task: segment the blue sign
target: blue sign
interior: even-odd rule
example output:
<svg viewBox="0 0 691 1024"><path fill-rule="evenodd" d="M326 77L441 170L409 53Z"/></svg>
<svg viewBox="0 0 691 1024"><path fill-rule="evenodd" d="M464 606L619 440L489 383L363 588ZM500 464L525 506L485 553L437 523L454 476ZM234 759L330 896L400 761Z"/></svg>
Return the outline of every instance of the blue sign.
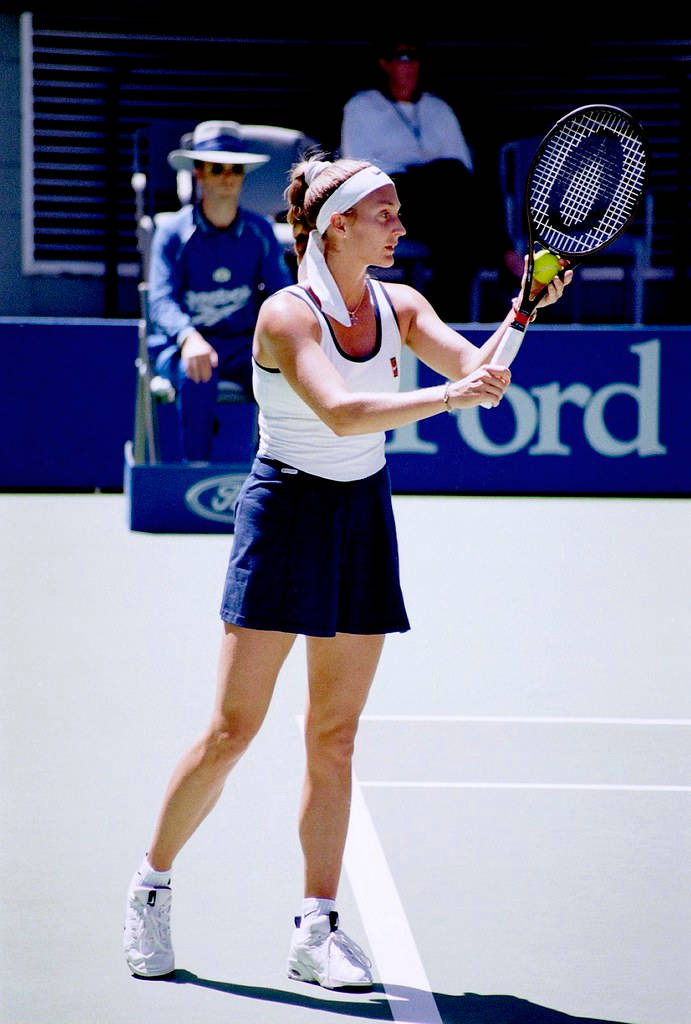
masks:
<svg viewBox="0 0 691 1024"><path fill-rule="evenodd" d="M182 464L166 463L137 465L133 463L131 444L125 448L125 490L128 500L128 524L131 530L158 533L217 533L232 534L234 527L234 512L237 496L250 469L250 464Z"/></svg>
<svg viewBox="0 0 691 1024"><path fill-rule="evenodd" d="M394 491L401 493L593 494L691 495L691 327L539 326L532 326L512 367L513 384L496 410L476 408L433 417L390 433L387 451ZM137 321L68 320L0 318L0 342L12 356L4 359L0 407L0 488L122 488L124 445L133 436L137 343ZM438 383L440 378L409 354L401 368L403 390ZM176 410L163 406L159 411L162 438L171 433ZM482 344L491 329L473 326L462 330L473 343ZM246 457L223 451L224 463L246 463ZM213 464L206 475L223 476L226 467ZM218 440L234 438L234 430L222 430Z"/></svg>
<svg viewBox="0 0 691 1024"><path fill-rule="evenodd" d="M0 381L0 473L0 486L5 488L122 489L122 455L124 442L132 436L136 383L137 321L39 318L0 318L0 347L4 351Z"/></svg>
<svg viewBox="0 0 691 1024"><path fill-rule="evenodd" d="M529 331L512 367L513 383L497 409L473 408L421 421L389 433L387 454L394 492L406 493L691 494L691 403L688 392L691 375L691 329L681 327L623 328L575 326L533 327ZM402 389L436 384L441 379L411 357L402 368ZM488 331L464 328L462 333L477 345L485 341Z"/></svg>

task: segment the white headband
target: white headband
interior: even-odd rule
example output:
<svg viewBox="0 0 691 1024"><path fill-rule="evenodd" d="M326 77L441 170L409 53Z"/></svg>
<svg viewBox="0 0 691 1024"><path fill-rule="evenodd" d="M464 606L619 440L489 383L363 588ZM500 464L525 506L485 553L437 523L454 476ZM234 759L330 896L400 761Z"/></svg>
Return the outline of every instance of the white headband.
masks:
<svg viewBox="0 0 691 1024"><path fill-rule="evenodd" d="M390 177L384 172L373 166L368 166L352 175L331 194L320 209L316 222L316 229L321 236L329 227L332 214L346 212L372 192L387 185L394 184ZM326 168L323 165L317 173ZM311 181L317 176L312 174Z"/></svg>

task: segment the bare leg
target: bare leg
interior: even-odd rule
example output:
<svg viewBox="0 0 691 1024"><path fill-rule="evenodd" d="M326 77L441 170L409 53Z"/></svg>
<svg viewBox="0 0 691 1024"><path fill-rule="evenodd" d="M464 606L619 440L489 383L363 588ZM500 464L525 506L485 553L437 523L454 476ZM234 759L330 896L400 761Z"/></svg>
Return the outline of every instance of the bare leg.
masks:
<svg viewBox="0 0 691 1024"><path fill-rule="evenodd" d="M300 817L300 835L305 861L305 897L336 898L348 825L351 791L351 762L360 713L364 707L383 647L384 637L337 634L336 638L307 638L309 693L305 735L307 762Z"/></svg>
<svg viewBox="0 0 691 1024"><path fill-rule="evenodd" d="M250 630L226 624L220 652L217 696L211 723L206 733L182 758L171 778L149 852L149 861L156 870L169 870L177 854L217 802L228 774L244 752L262 724L272 696L277 676L294 642L294 635L279 632Z"/></svg>

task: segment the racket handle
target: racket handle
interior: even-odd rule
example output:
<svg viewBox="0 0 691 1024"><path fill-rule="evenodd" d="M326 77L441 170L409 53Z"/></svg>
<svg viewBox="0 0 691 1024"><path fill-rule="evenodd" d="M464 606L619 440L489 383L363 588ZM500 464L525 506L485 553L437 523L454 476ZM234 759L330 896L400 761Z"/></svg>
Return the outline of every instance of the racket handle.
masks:
<svg viewBox="0 0 691 1024"><path fill-rule="evenodd" d="M523 340L525 331L525 325L512 325L506 330L498 347L489 365L493 366L498 365L509 367L517 355ZM492 403L486 402L481 403L483 408L493 408Z"/></svg>
<svg viewBox="0 0 691 1024"><path fill-rule="evenodd" d="M521 325L516 326L512 324L505 332L492 358L490 365L495 365L510 366L517 354L519 350L523 340L525 332L525 326Z"/></svg>

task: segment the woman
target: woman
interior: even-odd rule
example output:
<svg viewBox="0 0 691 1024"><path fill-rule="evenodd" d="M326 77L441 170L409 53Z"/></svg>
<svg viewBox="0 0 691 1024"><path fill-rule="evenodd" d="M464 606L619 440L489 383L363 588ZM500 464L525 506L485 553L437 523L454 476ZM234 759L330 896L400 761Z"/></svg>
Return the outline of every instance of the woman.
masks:
<svg viewBox="0 0 691 1024"><path fill-rule="evenodd" d="M224 623L216 704L208 731L184 756L172 778L149 851L130 888L125 936L126 960L134 974L153 978L171 972L174 964L169 925L171 870L174 858L218 800L228 774L263 722L279 671L298 634L306 635L309 693L306 721L306 772L300 815L300 834L305 866L304 900L289 950L289 976L331 988L371 986L370 964L362 951L339 928L335 903L347 830L354 737L387 633L410 628L399 586L397 549L384 451L385 431L446 411L501 400L511 378L507 368L487 366L502 335L502 327L479 349L446 326L422 296L405 285L384 286L368 279L367 266L391 267L397 241L404 234L395 187L385 173L364 162L311 160L296 167L287 193L300 268L300 283L275 294L261 308L254 339L254 388L261 415L259 455L238 499L235 536L221 612ZM447 384L398 393L401 343L448 379ZM545 301L556 301L564 285L556 278Z"/></svg>

